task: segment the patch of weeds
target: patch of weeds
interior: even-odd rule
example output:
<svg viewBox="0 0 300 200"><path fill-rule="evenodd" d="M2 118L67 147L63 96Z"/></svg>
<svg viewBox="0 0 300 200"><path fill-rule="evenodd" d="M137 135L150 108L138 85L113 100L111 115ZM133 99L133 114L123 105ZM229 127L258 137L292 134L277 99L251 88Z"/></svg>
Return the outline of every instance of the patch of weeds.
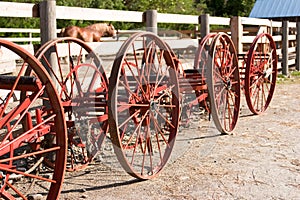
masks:
<svg viewBox="0 0 300 200"><path fill-rule="evenodd" d="M300 71L292 71L291 74L292 77L296 77L300 78Z"/></svg>
<svg viewBox="0 0 300 200"><path fill-rule="evenodd" d="M277 83L296 83L300 82L300 71L290 71L292 72L288 75L287 76L282 74L278 74L277 77Z"/></svg>
<svg viewBox="0 0 300 200"><path fill-rule="evenodd" d="M290 79L285 75L281 74L278 74L277 77L276 82L278 83L282 83L287 81L288 80Z"/></svg>

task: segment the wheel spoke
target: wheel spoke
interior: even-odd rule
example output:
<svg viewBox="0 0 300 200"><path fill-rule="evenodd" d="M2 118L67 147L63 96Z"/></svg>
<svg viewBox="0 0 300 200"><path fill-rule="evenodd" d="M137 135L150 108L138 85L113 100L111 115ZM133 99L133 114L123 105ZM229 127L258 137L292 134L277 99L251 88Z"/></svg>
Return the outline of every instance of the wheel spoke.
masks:
<svg viewBox="0 0 300 200"><path fill-rule="evenodd" d="M209 74L209 77L207 81L208 86L208 90L210 94L212 116L218 130L223 133L227 133L232 131L235 127L238 118L240 102L240 88L239 71L236 53L232 42L230 38L225 33L221 33L216 35L213 42L211 50L212 59L214 61L208 70Z"/></svg>
<svg viewBox="0 0 300 200"><path fill-rule="evenodd" d="M118 116L116 122L114 118L109 118L109 123L112 131L111 135L117 157L121 164L128 173L136 178L145 179L149 179L155 177L165 165L173 147L178 126L179 104L178 83L175 71L176 66L172 63L173 53L169 51L167 46L156 36L151 33L137 33L127 40L117 54L118 59L114 62L110 84L109 88L115 88L116 93L109 90L109 110L112 111L111 116Z"/></svg>
<svg viewBox="0 0 300 200"><path fill-rule="evenodd" d="M255 114L259 114L265 111L270 103L274 92L276 82L277 68L277 62L276 47L271 35L266 33L262 33L257 36L254 41L250 48L248 55L246 71L245 76L245 92L248 108Z"/></svg>
<svg viewBox="0 0 300 200"><path fill-rule="evenodd" d="M2 75L0 86L0 93L9 91L7 97L0 102L1 111L0 118L0 169L1 173L0 178L1 183L0 194L1 198L13 199L18 198L27 199L29 193L39 193L43 192L43 198L52 199L58 199L61 190L66 162L67 137L66 130L66 123L64 118L62 105L53 82L56 78L50 77L51 70L47 71L42 65L42 62L46 67L50 63L46 60L41 62L22 48L13 43L0 39L0 46L3 46L18 57L18 62L22 65L16 68L15 72L16 76L10 74ZM56 168L50 170L44 161L51 157L54 167ZM20 98L11 99L15 93L20 93ZM38 180L39 184L35 184Z"/></svg>
<svg viewBox="0 0 300 200"><path fill-rule="evenodd" d="M59 95L63 103L66 117L65 121L69 121L67 129L69 137L69 145L67 171L74 171L84 169L93 158L100 148L107 130L108 118L107 100L108 82L101 64L100 59L87 44L76 38L59 38L49 42L41 48L37 54L37 58L41 60L46 60L46 67L50 68L52 74L59 84L58 86ZM57 70L59 75L57 77L51 61L45 58L51 52L55 51L58 63ZM64 46L65 51L61 50L60 46ZM65 57L65 61L61 60Z"/></svg>

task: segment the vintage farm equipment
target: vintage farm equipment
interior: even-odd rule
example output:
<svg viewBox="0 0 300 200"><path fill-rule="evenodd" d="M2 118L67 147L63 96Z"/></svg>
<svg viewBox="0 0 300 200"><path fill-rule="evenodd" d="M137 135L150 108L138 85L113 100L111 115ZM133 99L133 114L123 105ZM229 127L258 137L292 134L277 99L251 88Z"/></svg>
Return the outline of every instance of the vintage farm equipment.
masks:
<svg viewBox="0 0 300 200"><path fill-rule="evenodd" d="M142 179L147 179L155 177L165 165L171 153L177 132L179 117L179 89L175 67L169 49L163 41L153 34L149 33L141 33L133 36L123 44L115 58L110 75L109 84L104 69L100 60L86 43L74 38L63 38L50 41L40 48L36 56L48 70L56 85L65 112L68 135L68 159L67 170L73 171L82 169L88 165L99 150L106 136L113 142L114 149L118 159L126 171L133 176ZM65 63L61 61L60 57L68 57ZM109 126L110 134L107 134Z"/></svg>
<svg viewBox="0 0 300 200"><path fill-rule="evenodd" d="M12 199L20 198L27 199L28 193L41 193L49 199L56 199L62 187L62 182L66 168L70 171L82 169L91 161L100 147L105 137L111 139L117 157L126 172L139 179L149 179L157 176L169 159L174 144L179 122L179 89L177 75L170 51L164 42L152 33L141 33L135 35L123 44L113 64L109 84L99 59L87 45L79 40L72 38L64 38L50 41L40 48L34 57L20 47L10 42L0 41L1 48L7 48L14 54L20 57L17 70L13 75L0 75L1 105L0 109L1 141L0 145L1 197ZM60 58L67 57L65 64ZM108 126L111 132L107 136ZM60 48L64 44L67 48Z"/></svg>
<svg viewBox="0 0 300 200"><path fill-rule="evenodd" d="M37 190L48 195L48 199L55 199L60 192L65 170L67 144L66 131L66 126L64 118L64 114L60 99L56 91L49 75L39 61L32 55L22 48L8 41L0 40L1 51L6 50L10 56L19 57L15 73L10 75L0 75L0 175L1 181L0 194L1 198L8 199L20 198L25 199L28 194L35 193ZM35 76L25 76L26 67L30 67ZM42 163L49 162L53 163L53 168L50 168Z"/></svg>
<svg viewBox="0 0 300 200"><path fill-rule="evenodd" d="M210 112L218 130L222 133L232 132L236 124L240 110L241 87L245 91L247 102L251 111L258 115L268 107L274 91L277 71L277 60L274 42L268 34L258 35L244 59L247 68L238 66L238 57L230 37L223 33L209 35L202 40L197 50L193 69L183 69L179 60L167 44L154 34L149 32L140 32L130 37L120 48L115 58L110 72L105 71L101 60L87 44L75 38L61 38L50 41L39 49L34 57L14 44L0 40L0 45L7 48L22 58L17 71L14 75L0 75L0 91L5 93L1 98L0 110L1 140L0 147L1 195L7 198L19 197L26 198L27 193L36 181L49 186L45 192L49 199L54 199L60 192L65 169L72 171L83 169L93 160L105 139L111 140L117 159L128 174L140 179L150 179L158 175L166 164L171 154L177 133L180 119L180 112L188 114L193 106L201 106ZM31 181L27 184L23 184L27 177ZM20 92L20 100L14 98ZM18 185L18 179L24 179ZM105 75L110 74L110 79Z"/></svg>
<svg viewBox="0 0 300 200"><path fill-rule="evenodd" d="M181 79L185 79L193 89L194 95L197 97L193 101L184 102L183 108L185 113L198 103L211 113L213 119L217 129L222 133L230 133L236 126L240 110L241 93L244 92L248 107L252 113L259 114L265 111L271 102L275 88L277 72L277 62L276 47L271 35L264 33L257 35L250 47L246 55L237 55L233 42L227 34L223 33L212 33L203 38L199 46L195 57L194 70L178 70L182 72ZM242 59L242 65L239 65L238 57ZM184 93L190 93L189 89ZM179 87L182 89L185 87Z"/></svg>

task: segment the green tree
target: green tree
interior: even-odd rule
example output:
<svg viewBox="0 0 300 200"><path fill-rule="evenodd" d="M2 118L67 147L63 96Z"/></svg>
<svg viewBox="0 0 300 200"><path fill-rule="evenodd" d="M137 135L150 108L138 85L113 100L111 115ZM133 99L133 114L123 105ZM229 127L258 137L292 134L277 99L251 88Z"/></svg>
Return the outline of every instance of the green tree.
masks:
<svg viewBox="0 0 300 200"><path fill-rule="evenodd" d="M226 4L226 15L229 16L249 16L250 13L252 8L253 8L255 1L256 0L228 0Z"/></svg>
<svg viewBox="0 0 300 200"><path fill-rule="evenodd" d="M157 12L162 13L184 14L193 15L199 15L205 12L207 8L205 2L205 0L183 0L179 1L175 0L167 0L169 1L161 0L125 0L124 2L125 6L128 10L135 11L141 11L143 12L147 10L157 10ZM190 25L172 24L158 24L159 28L171 29L176 30L189 29L194 28Z"/></svg>
<svg viewBox="0 0 300 200"><path fill-rule="evenodd" d="M226 1L224 0L206 0L206 2L208 9L209 14L211 14L213 16L225 16L226 12L225 8L226 6Z"/></svg>
<svg viewBox="0 0 300 200"><path fill-rule="evenodd" d="M208 8L206 2L206 0L195 0L194 4L196 9L196 15L199 15L204 14L208 12Z"/></svg>
<svg viewBox="0 0 300 200"><path fill-rule="evenodd" d="M137 11L143 11L150 10L154 9L161 13L168 13L187 14L196 14L197 10L195 4L195 0L181 0L183 1L171 0L166 1L164 0L125 0L124 3L126 7L128 10Z"/></svg>
<svg viewBox="0 0 300 200"><path fill-rule="evenodd" d="M78 1L70 0L56 0L56 5L59 6L81 7L86 8L96 8L103 9L122 10L126 10L126 8L124 5L123 0L76 0ZM82 27L91 24L99 22L100 21L93 21L73 20L57 20L57 27L60 28L65 27L70 25L74 25ZM115 22L114 25L116 24Z"/></svg>

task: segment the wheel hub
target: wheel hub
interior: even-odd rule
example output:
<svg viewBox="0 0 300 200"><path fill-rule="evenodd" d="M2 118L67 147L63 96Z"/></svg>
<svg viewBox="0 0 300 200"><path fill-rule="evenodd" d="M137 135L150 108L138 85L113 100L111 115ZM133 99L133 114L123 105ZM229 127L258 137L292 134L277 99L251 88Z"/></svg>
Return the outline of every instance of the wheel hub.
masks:
<svg viewBox="0 0 300 200"><path fill-rule="evenodd" d="M227 90L231 90L232 86L232 84L230 78L227 78L226 82L225 80L225 86Z"/></svg>
<svg viewBox="0 0 300 200"><path fill-rule="evenodd" d="M157 107L158 103L153 100L150 100L149 105L150 107L150 111L155 112L157 110L158 106Z"/></svg>

